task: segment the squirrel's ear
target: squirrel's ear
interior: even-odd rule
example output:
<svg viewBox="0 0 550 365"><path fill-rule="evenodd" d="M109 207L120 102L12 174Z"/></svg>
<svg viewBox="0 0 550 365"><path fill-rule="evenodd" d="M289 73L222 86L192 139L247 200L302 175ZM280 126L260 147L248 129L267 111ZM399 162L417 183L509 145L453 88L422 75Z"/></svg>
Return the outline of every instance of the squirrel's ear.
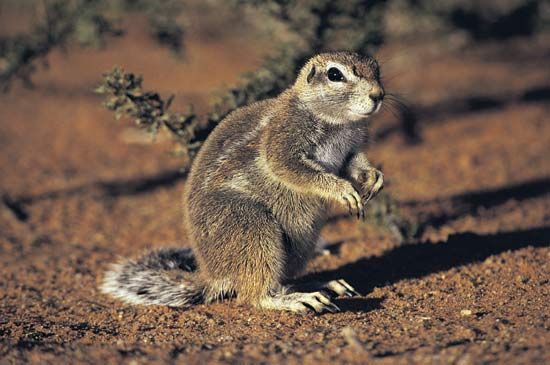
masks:
<svg viewBox="0 0 550 365"><path fill-rule="evenodd" d="M311 70L308 75L307 78L307 82L310 83L311 83L311 81L315 75L316 71L315 66L312 66Z"/></svg>

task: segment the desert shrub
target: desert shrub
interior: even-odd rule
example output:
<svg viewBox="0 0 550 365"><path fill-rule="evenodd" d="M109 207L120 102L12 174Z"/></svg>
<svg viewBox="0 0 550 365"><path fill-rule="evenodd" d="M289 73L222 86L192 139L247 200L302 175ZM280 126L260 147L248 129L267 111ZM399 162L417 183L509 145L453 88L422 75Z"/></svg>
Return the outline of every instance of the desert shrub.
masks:
<svg viewBox="0 0 550 365"><path fill-rule="evenodd" d="M120 27L118 20L121 14L131 11L146 13L149 19L151 35L161 44L168 47L178 54L182 54L184 32L177 19L182 11L181 2L174 0L155 1L105 0L51 0L43 3L43 10L28 33L9 36L0 37L0 88L6 92L14 79L20 79L28 86L32 86L31 77L36 68L37 62L46 60L46 56L54 49L64 47L70 42L75 42L83 46L102 47L107 37L124 35L124 31Z"/></svg>
<svg viewBox="0 0 550 365"><path fill-rule="evenodd" d="M106 95L105 107L113 111L117 120L124 116L133 120L138 127L146 130L154 136L163 128L172 135L177 144L176 154L185 158L183 165L188 167L192 158L200 146L200 142L195 140L196 121L197 117L192 111L185 113L170 112L169 110L173 97L164 100L156 91L142 91L142 77L126 72L118 67L109 72L105 74L102 84L96 89L97 93Z"/></svg>
<svg viewBox="0 0 550 365"><path fill-rule="evenodd" d="M550 21L550 6L544 0L490 0L486 1L468 0L450 0L446 1L428 0L391 0L386 17L386 34L401 36L417 37L421 35L448 35L454 33L462 33L471 41L477 41L503 39L519 36L529 36L539 31L547 29Z"/></svg>

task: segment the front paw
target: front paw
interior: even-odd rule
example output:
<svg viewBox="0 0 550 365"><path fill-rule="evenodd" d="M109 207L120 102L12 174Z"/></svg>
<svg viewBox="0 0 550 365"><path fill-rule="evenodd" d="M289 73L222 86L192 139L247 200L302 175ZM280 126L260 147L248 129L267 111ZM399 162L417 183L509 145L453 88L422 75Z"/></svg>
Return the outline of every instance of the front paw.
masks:
<svg viewBox="0 0 550 365"><path fill-rule="evenodd" d="M383 188L384 180L384 176L382 172L374 168L370 168L363 173L363 178L361 184L361 190L362 192L361 196L363 204L366 204L380 192Z"/></svg>
<svg viewBox="0 0 550 365"><path fill-rule="evenodd" d="M339 199L342 204L348 207L349 213L351 216L356 215L358 219L364 219L365 215L364 209L361 196L355 189L352 184L346 181L340 189L339 195Z"/></svg>

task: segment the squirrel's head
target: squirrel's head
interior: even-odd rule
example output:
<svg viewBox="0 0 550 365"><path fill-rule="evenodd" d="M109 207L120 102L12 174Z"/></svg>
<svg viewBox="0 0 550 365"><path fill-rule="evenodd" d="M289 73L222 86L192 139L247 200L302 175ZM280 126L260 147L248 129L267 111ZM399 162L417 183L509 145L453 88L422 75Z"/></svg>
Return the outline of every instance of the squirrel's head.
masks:
<svg viewBox="0 0 550 365"><path fill-rule="evenodd" d="M311 58L301 70L293 88L297 93L299 99L312 112L327 121L338 124L366 119L380 109L385 93L381 83L378 62L372 57L350 52L331 52L317 55Z"/></svg>

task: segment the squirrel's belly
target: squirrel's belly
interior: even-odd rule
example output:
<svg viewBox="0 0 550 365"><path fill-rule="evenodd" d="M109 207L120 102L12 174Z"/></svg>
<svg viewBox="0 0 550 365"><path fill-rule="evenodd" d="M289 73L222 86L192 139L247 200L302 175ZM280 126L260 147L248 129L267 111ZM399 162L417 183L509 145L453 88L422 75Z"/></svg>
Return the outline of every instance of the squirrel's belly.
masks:
<svg viewBox="0 0 550 365"><path fill-rule="evenodd" d="M283 186L279 186L277 190L272 190L270 197L266 202L270 210L287 235L295 241L309 241L316 240L316 235L318 234L319 228L325 221L325 215L327 210L326 203L323 199L315 196L302 194L291 190Z"/></svg>

